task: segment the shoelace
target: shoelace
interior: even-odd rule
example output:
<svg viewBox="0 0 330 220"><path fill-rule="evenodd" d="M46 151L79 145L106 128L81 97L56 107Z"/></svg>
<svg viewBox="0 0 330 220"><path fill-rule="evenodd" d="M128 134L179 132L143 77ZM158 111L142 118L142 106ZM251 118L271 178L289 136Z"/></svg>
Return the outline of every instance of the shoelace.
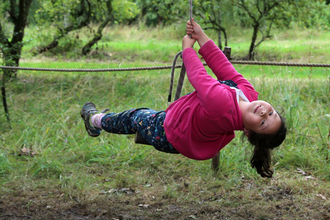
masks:
<svg viewBox="0 0 330 220"><path fill-rule="evenodd" d="M105 113L109 111L110 109L107 108L102 111L101 112L101 113Z"/></svg>

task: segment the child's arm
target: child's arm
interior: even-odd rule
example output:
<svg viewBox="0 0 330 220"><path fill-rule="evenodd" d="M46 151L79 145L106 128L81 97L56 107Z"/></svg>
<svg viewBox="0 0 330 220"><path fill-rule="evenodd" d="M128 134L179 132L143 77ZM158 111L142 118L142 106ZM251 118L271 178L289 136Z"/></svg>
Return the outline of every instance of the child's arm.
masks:
<svg viewBox="0 0 330 220"><path fill-rule="evenodd" d="M187 34L191 34L193 38L197 40L201 48L200 48L199 52L215 75L217 76L218 80L233 80L236 84L241 84L247 87L251 87L250 89L254 89L250 83L240 74L236 71L232 64L231 64L223 53L214 43L203 31L199 25L192 18L192 26L189 20L187 23L186 28Z"/></svg>
<svg viewBox="0 0 330 220"><path fill-rule="evenodd" d="M182 44L183 52L182 57L187 71L187 75L189 80L191 84L195 89L198 97L200 101L201 105L207 114L214 119L216 119L220 117L224 117L228 110L228 108L235 108L230 103L231 97L227 89L226 89L216 80L209 75L206 71L196 52L192 47L195 42L195 39L190 39L188 35L183 38Z"/></svg>
<svg viewBox="0 0 330 220"><path fill-rule="evenodd" d="M182 51L183 51L188 48L193 48L194 44L196 41L194 38L190 38L186 36L185 36L182 41Z"/></svg>

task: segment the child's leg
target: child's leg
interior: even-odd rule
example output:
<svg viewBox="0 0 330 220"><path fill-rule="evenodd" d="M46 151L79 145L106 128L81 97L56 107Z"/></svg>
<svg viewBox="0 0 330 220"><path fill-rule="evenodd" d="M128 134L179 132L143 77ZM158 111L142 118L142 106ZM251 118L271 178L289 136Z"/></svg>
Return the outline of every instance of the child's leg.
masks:
<svg viewBox="0 0 330 220"><path fill-rule="evenodd" d="M101 122L102 117L106 114L103 113L99 113L97 114L91 115L90 120L90 124L95 127L99 129L102 129Z"/></svg>
<svg viewBox="0 0 330 220"><path fill-rule="evenodd" d="M102 117L101 122L102 129L106 131L111 133L122 134L133 134L137 132L143 137L158 150L170 153L178 153L173 147L167 140L164 129L163 124L165 117L166 113L163 111L155 111L151 109L143 108L133 109L129 110L119 113L108 113Z"/></svg>

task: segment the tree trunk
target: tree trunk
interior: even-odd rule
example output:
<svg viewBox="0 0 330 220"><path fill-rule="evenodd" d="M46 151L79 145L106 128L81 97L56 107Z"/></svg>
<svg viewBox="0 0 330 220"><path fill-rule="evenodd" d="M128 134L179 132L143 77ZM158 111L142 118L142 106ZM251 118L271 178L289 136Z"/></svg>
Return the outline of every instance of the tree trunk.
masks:
<svg viewBox="0 0 330 220"><path fill-rule="evenodd" d="M224 35L225 42L225 46L228 46L228 40L226 31L223 27L222 30L222 31Z"/></svg>
<svg viewBox="0 0 330 220"><path fill-rule="evenodd" d="M4 109L5 115L7 119L7 121L10 125L10 119L9 112L7 104L6 94L5 85L6 78L5 75L3 75L1 89L2 98Z"/></svg>
<svg viewBox="0 0 330 220"><path fill-rule="evenodd" d="M218 31L218 46L220 49L221 51L222 49L222 37L221 32L222 32L219 28Z"/></svg>
<svg viewBox="0 0 330 220"><path fill-rule="evenodd" d="M102 37L102 32L105 26L111 21L112 17L112 0L109 0L106 2L107 6L107 14L106 18L101 24L98 29L97 33L95 34L94 35L93 39L86 44L82 49L82 54L86 55L91 51L91 47L99 41Z"/></svg>
<svg viewBox="0 0 330 220"><path fill-rule="evenodd" d="M9 66L19 66L19 62L23 45L24 32L26 25L29 12L31 4L33 0L19 0L18 15L16 12L16 2L12 0L10 2L10 9L9 13L11 18L14 22L14 27L13 36L10 42L5 34L2 29L1 24L0 25L0 42L6 50L2 50L3 54L4 61L4 65ZM16 73L16 71L10 70L4 70L5 77L8 78L13 77Z"/></svg>
<svg viewBox="0 0 330 220"><path fill-rule="evenodd" d="M2 45L1 50L3 54L3 62L5 66L19 66L19 62L23 45L24 31L26 26L27 20L29 13L30 7L33 0L19 0L18 15L16 12L16 0L10 0L10 6L9 13L11 18L14 22L14 28L13 35L11 41L7 37L0 23L0 44ZM5 83L7 78L11 78L16 75L16 71L8 70L3 70L3 75L1 89L2 99L5 113L8 123L10 123L10 119L6 96Z"/></svg>
<svg viewBox="0 0 330 220"><path fill-rule="evenodd" d="M40 54L54 48L58 46L58 40L64 36L64 34L62 34L60 35L54 39L51 43L47 45L37 49L37 50L32 52L33 56L34 55Z"/></svg>
<svg viewBox="0 0 330 220"><path fill-rule="evenodd" d="M222 49L222 36L221 32L222 32L221 28L219 29L218 30L218 46L220 49L221 51ZM221 26L221 22L222 24L221 17L221 10L219 10L218 24L220 28Z"/></svg>
<svg viewBox="0 0 330 220"><path fill-rule="evenodd" d="M253 60L254 58L254 54L255 44L257 37L257 35L259 27L259 25L261 24L257 23L253 26L253 33L251 42L249 50L247 57L248 60Z"/></svg>

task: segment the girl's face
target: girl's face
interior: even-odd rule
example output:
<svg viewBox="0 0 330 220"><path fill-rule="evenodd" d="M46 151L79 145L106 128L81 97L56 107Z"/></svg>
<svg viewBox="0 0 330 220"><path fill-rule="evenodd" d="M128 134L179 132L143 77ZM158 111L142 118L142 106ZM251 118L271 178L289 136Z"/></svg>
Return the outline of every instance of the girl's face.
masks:
<svg viewBox="0 0 330 220"><path fill-rule="evenodd" d="M276 132L280 128L281 124L281 119L280 117L273 107L268 103L264 101L258 100L247 104L242 112L243 120L243 122L245 129L254 131L255 132L261 134L272 134Z"/></svg>

